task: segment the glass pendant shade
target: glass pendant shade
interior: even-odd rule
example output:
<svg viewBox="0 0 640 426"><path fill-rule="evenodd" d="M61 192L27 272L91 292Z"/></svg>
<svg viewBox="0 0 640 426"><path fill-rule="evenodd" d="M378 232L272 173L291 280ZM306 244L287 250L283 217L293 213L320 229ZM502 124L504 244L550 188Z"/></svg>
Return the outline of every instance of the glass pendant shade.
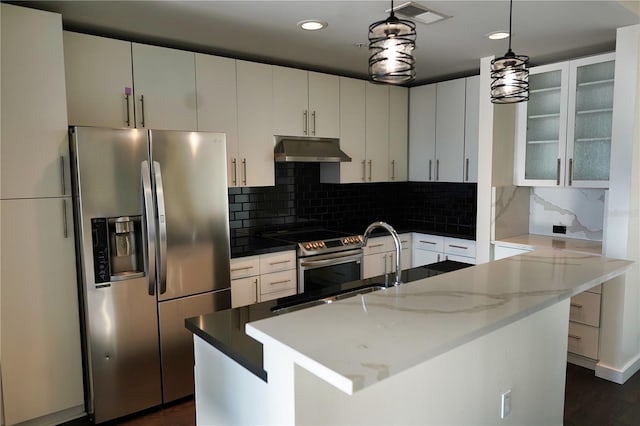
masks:
<svg viewBox="0 0 640 426"><path fill-rule="evenodd" d="M392 12L387 20L373 23L369 28L369 75L371 80L375 82L394 84L400 84L409 82L415 79L415 59L413 55L416 36L415 25L412 21L397 19Z"/></svg>
<svg viewBox="0 0 640 426"><path fill-rule="evenodd" d="M522 55L515 55L510 49L505 56L495 59L491 63L491 102L500 104L521 102L529 100L529 85L528 81L529 71L527 68L529 57Z"/></svg>

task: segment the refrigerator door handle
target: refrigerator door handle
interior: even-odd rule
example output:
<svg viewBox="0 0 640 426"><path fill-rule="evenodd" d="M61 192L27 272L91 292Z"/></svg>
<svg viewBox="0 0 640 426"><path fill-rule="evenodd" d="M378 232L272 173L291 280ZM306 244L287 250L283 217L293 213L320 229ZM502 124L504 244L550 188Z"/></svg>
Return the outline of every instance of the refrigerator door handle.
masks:
<svg viewBox="0 0 640 426"><path fill-rule="evenodd" d="M158 217L159 248L157 261L158 271L159 294L164 294L166 291L167 245L167 240L166 217L164 197L162 178L160 163L153 161L154 171L155 189Z"/></svg>
<svg viewBox="0 0 640 426"><path fill-rule="evenodd" d="M153 198L149 164L146 160L141 163L142 202L143 206L143 224L147 240L145 246L148 272L148 291L149 295L155 295L156 275L156 250L155 246L156 236L155 216L153 208Z"/></svg>

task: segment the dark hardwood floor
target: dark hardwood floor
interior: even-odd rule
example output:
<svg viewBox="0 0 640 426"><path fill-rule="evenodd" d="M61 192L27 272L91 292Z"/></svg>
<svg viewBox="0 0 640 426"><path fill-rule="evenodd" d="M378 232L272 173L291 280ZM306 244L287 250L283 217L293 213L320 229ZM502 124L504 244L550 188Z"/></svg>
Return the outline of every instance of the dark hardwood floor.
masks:
<svg viewBox="0 0 640 426"><path fill-rule="evenodd" d="M564 426L636 426L640 425L640 373L636 374L623 385L619 385L596 377L592 370L568 364L565 397ZM109 423L111 425L140 426L190 426L195 425L195 404L193 399L189 398L169 405L165 407L150 410ZM80 419L66 423L65 426L86 426L92 424L86 419Z"/></svg>

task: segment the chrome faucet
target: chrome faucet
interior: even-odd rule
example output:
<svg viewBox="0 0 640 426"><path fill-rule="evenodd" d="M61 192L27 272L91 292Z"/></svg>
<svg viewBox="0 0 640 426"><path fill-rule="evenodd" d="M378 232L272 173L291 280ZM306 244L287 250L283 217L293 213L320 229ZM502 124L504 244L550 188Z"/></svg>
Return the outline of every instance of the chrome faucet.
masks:
<svg viewBox="0 0 640 426"><path fill-rule="evenodd" d="M378 221L371 224L367 227L363 235L363 240L362 245L366 246L367 242L372 231L377 228L383 228L387 230L391 235L393 239L395 247L396 255L396 273L394 284L392 285L397 286L401 284L401 243L398 234L394 228L388 224L382 221ZM385 285L388 286L387 280L385 275Z"/></svg>

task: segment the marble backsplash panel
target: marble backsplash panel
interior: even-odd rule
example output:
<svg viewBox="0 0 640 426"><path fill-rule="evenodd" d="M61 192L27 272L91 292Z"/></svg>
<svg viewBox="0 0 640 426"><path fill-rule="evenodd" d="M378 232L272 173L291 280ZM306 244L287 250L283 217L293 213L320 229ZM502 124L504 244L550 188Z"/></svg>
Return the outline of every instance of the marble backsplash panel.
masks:
<svg viewBox="0 0 640 426"><path fill-rule="evenodd" d="M536 187L531 189L529 219L529 232L533 234L557 236L590 240L602 241L605 204L605 189L550 188ZM553 225L565 225L567 229L566 235L552 233Z"/></svg>

